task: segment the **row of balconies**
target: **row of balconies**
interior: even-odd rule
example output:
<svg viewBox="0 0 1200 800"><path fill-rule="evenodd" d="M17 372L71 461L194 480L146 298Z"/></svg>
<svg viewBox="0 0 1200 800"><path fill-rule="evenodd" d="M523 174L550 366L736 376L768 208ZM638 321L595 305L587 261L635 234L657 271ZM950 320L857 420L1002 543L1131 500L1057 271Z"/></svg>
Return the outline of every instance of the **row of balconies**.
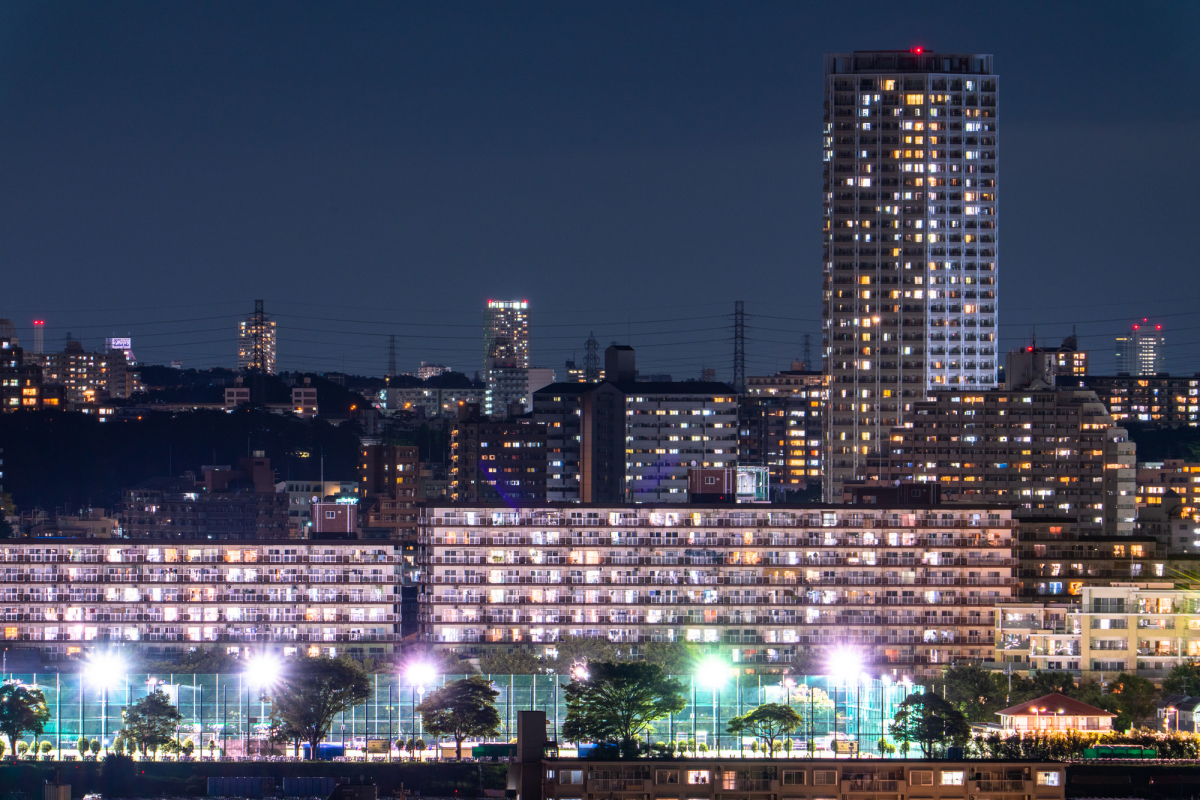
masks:
<svg viewBox="0 0 1200 800"><path fill-rule="evenodd" d="M74 637L70 633L46 634L40 630L19 632L18 641L79 642L93 643L147 641L243 642L247 643L260 642L393 642L400 641L401 637L393 633L374 634L365 632L328 634L323 632L303 632L235 633L215 632L206 637L194 638L183 632L168 633L139 631L136 640L123 636L100 633L89 639Z"/></svg>
<svg viewBox="0 0 1200 800"><path fill-rule="evenodd" d="M223 594L207 597L168 596L158 600L153 600L149 597L140 597L131 601L120 598L108 599L98 595L81 597L73 594L68 596L68 589L58 590L58 598L42 597L36 594L0 595L0 602L91 603L119 604L149 602L195 604L224 603L281 603L293 605L297 603L314 604L353 603L382 604L393 604L399 602L399 595L388 593L369 598L356 598L351 595L337 595L332 597L314 598L303 596L288 598L271 597L267 595Z"/></svg>
<svg viewBox="0 0 1200 800"><path fill-rule="evenodd" d="M940 553L937 563L930 563L918 558L884 557L876 562L867 562L853 556L789 557L769 556L747 561L729 554L724 557L681 556L669 553L665 555L641 556L605 556L586 564L564 556L548 555L537 558L525 556L496 560L483 556L421 556L416 562L423 565L533 566L662 566L666 565L741 566L745 567L768 566L798 566L851 565L864 567L883 566L918 566L932 568L962 566L983 568L1013 566L1019 562L1016 558L988 556L946 557Z"/></svg>
<svg viewBox="0 0 1200 800"><path fill-rule="evenodd" d="M901 543L892 545L877 541L851 540L850 536L772 537L694 537L681 541L676 537L626 537L576 536L542 537L431 536L425 533L418 537L418 544L437 547L482 547L486 546L525 547L584 547L607 548L627 547L680 548L688 549L726 547L743 549L749 547L845 547L895 550L912 547L935 548L970 548L1007 549L1011 547L1011 535L974 534L967 536L949 536L945 534L919 534L912 532L906 534Z"/></svg>
<svg viewBox="0 0 1200 800"><path fill-rule="evenodd" d="M67 554L14 552L11 548L6 552L0 553L0 563L97 563L120 564L124 563L177 564L181 567L197 563L220 564L232 567L254 567L261 564L276 563L347 564L395 564L399 557L392 555L362 556L299 555L264 555L255 560L229 561L219 556L206 556L196 559L183 558L173 562L160 559L148 560L145 554L122 553L118 561L110 560L107 554Z"/></svg>
<svg viewBox="0 0 1200 800"><path fill-rule="evenodd" d="M606 598L602 602L586 603L581 596L542 601L542 605L578 605L595 606L660 604L679 605L760 605L764 604L810 606L853 605L970 606L990 606L1009 597L946 597L931 601L921 597L854 596L842 596L831 598L809 599L802 595L786 595L775 597L758 596L718 597L712 601L696 600L673 596L660 598L638 597L631 601L619 601ZM422 594L421 601L427 603L450 605L517 605L534 603L530 595L506 595L503 600L493 600L483 595L442 595L431 598Z"/></svg>
<svg viewBox="0 0 1200 800"><path fill-rule="evenodd" d="M0 573L0 583L52 582L153 583L223 583L231 585L250 583L275 584L289 583L318 584L343 583L370 583L382 585L395 582L395 575L366 576L358 575L300 575L258 576L253 579L231 579L228 575L214 574L201 575L94 573L71 575L65 572L49 573Z"/></svg>
<svg viewBox="0 0 1200 800"><path fill-rule="evenodd" d="M537 526L542 527L548 526L574 528L584 527L627 528L677 528L731 527L740 528L788 527L830 528L944 528L949 527L972 528L989 528L1016 527L1016 520L1004 518L986 520L921 518L908 523L897 519L867 517L857 518L852 515L840 517L832 524L825 524L821 516L796 519L773 515L768 519L754 518L733 520L716 517L702 517L698 522L684 514L677 521L670 524L656 523L644 518L619 520L614 522L602 517L570 518L565 520L557 515L511 518L497 524L482 514L470 521L464 516L423 517L418 521L422 528L469 527L486 527L503 528Z"/></svg>
<svg viewBox="0 0 1200 800"><path fill-rule="evenodd" d="M1016 585L1017 579L1010 577L938 577L926 576L904 577L876 576L834 576L813 578L712 576L686 577L636 576L600 577L592 581L582 577L505 576L504 580L492 580L481 577L463 577L434 575L431 583L462 585L485 584L498 586L525 585L591 585L598 586L621 585L739 585L774 586L1009 586Z"/></svg>
<svg viewBox="0 0 1200 800"><path fill-rule="evenodd" d="M358 619L349 614L339 614L331 619L305 619L302 611L300 617L263 614L246 614L236 617L228 617L223 614L214 619L201 616L193 618L190 614L184 613L175 620L166 620L160 609L155 613L91 613L83 615L83 619L66 619L65 615L60 609L55 618L47 618L44 613L7 613L0 615L5 622L31 622L58 623L85 622L162 622L219 623L272 622L317 624L334 622L372 624L381 624L400 621L399 615L391 614L382 615L378 618Z"/></svg>
<svg viewBox="0 0 1200 800"><path fill-rule="evenodd" d="M631 623L656 625L762 625L809 628L832 625L842 628L849 626L874 626L932 628L948 626L976 626L981 630L988 629L981 635L990 641L993 637L993 619L958 616L950 617L876 617L872 618L838 617L836 622L828 619L814 621L794 614L781 618L777 616L750 615L705 617L687 614L669 614L660 619L654 620L638 616L626 617ZM496 614L480 613L468 618L459 619L457 614L432 614L424 612L419 615L419 621L426 623L465 624L486 622L495 623L565 624L571 622L583 624L584 620L565 613L544 612L537 614ZM590 622L600 622L598 616Z"/></svg>

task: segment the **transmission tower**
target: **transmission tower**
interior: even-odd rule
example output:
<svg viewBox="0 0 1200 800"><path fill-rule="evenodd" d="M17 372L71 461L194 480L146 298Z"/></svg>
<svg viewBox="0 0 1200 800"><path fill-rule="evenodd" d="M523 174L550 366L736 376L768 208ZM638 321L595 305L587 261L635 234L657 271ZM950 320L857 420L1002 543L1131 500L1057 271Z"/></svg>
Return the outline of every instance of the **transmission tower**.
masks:
<svg viewBox="0 0 1200 800"><path fill-rule="evenodd" d="M811 334L805 333L803 339L803 352L802 350L803 366L803 370L812 370L811 351Z"/></svg>
<svg viewBox="0 0 1200 800"><path fill-rule="evenodd" d="M744 337L744 301L735 301L734 340L734 348L733 387L736 392L745 392L745 360Z"/></svg>
<svg viewBox="0 0 1200 800"><path fill-rule="evenodd" d="M253 374L252 398L254 403L262 404L266 402L264 372L265 374L265 357L264 336L265 320L264 303L263 299L256 299L252 328L252 350L251 367Z"/></svg>
<svg viewBox="0 0 1200 800"><path fill-rule="evenodd" d="M600 375L600 365L598 353L598 342L595 338L593 333L589 332L589 338L585 343L584 377L587 382L598 382Z"/></svg>
<svg viewBox="0 0 1200 800"><path fill-rule="evenodd" d="M396 348L395 335L390 335L389 340L389 348L388 369L386 377L389 381L396 376L397 372L396 359Z"/></svg>

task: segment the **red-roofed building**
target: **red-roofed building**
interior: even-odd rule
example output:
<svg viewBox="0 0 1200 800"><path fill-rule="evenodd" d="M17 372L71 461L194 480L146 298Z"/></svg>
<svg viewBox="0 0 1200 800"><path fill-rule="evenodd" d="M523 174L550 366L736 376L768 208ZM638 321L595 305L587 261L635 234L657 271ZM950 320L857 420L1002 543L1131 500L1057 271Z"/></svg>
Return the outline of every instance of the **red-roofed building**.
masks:
<svg viewBox="0 0 1200 800"><path fill-rule="evenodd" d="M1113 713L1078 701L1059 693L1052 693L997 712L1001 719L1002 729L1014 731L1057 730L1112 731Z"/></svg>

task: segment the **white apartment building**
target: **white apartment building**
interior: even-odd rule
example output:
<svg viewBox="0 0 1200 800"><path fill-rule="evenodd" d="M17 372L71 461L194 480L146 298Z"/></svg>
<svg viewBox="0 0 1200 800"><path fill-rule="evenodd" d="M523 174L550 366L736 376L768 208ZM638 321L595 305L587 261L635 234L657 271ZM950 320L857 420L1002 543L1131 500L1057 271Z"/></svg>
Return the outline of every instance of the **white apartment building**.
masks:
<svg viewBox="0 0 1200 800"><path fill-rule="evenodd" d="M737 395L726 384L706 382L682 382L618 385L625 396L625 498L630 503L686 503L688 494L688 471L692 468L733 468L737 466L739 448Z"/></svg>
<svg viewBox="0 0 1200 800"><path fill-rule="evenodd" d="M219 543L207 540L161 543L126 540L62 540L9 541L0 547L0 603L4 642L40 648L51 658L82 655L95 648L121 644L163 655L199 646L225 646L230 652L270 650L286 655L294 653L384 655L392 651L398 623L397 556L390 545L355 542L290 540Z"/></svg>
<svg viewBox="0 0 1200 800"><path fill-rule="evenodd" d="M992 507L907 507L715 506L551 504L520 509L483 506L429 506L420 525L421 614L424 639L460 653L521 650L549 656L566 637L602 638L634 650L651 641L684 641L700 645L741 665L766 671L782 669L810 650L819 657L836 645L860 650L867 672L935 673L948 663L992 660L996 605L1012 598L1014 521L1008 509Z"/></svg>
<svg viewBox="0 0 1200 800"><path fill-rule="evenodd" d="M996 660L1013 664L1015 669L1045 669L1069 671L1086 678L1097 678L1102 674L1113 677L1123 672L1160 680L1175 666L1200 658L1200 596L1194 591L1175 588L1174 582L1164 582L1116 583L1101 587L1083 586L1081 604L1064 612L1062 604L1048 605L1024 604L1001 607L996 616Z"/></svg>
<svg viewBox="0 0 1200 800"><path fill-rule="evenodd" d="M998 83L991 54L931 53L915 47L912 51L862 51L825 55L823 229L825 371L829 379L829 413L826 420L825 501L840 499L842 482L862 476L866 463L885 452L888 430L910 421L913 404L940 389L982 390L996 386L997 376L999 176Z"/></svg>

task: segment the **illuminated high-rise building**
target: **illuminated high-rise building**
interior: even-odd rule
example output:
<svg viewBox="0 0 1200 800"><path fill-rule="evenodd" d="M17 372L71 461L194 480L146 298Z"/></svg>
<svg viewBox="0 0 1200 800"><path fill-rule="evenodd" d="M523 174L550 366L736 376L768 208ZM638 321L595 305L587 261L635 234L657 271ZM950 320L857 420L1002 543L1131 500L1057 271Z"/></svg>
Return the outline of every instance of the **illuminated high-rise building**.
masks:
<svg viewBox="0 0 1200 800"><path fill-rule="evenodd" d="M824 138L824 345L829 407L825 427L825 500L840 500L843 481L878 475L889 430L910 420L914 405L938 389L988 389L997 383L998 149L998 80L991 55L933 53L916 48L910 51L864 51L826 55Z"/></svg>
<svg viewBox="0 0 1200 800"><path fill-rule="evenodd" d="M255 313L238 323L238 365L241 370L258 369L267 374L274 374L276 370L276 322L262 315ZM261 363L256 353L256 332L261 335Z"/></svg>
<svg viewBox="0 0 1200 800"><path fill-rule="evenodd" d="M1140 323L1132 324L1129 334L1115 337L1116 351L1117 373L1133 376L1154 376L1164 371L1163 351L1165 343L1161 325L1150 324L1146 318Z"/></svg>
<svg viewBox="0 0 1200 800"><path fill-rule="evenodd" d="M484 371L486 390L484 413L490 416L505 416L511 406L519 404L523 409L527 404L529 357L529 310L527 301L501 301L489 300L484 315Z"/></svg>

